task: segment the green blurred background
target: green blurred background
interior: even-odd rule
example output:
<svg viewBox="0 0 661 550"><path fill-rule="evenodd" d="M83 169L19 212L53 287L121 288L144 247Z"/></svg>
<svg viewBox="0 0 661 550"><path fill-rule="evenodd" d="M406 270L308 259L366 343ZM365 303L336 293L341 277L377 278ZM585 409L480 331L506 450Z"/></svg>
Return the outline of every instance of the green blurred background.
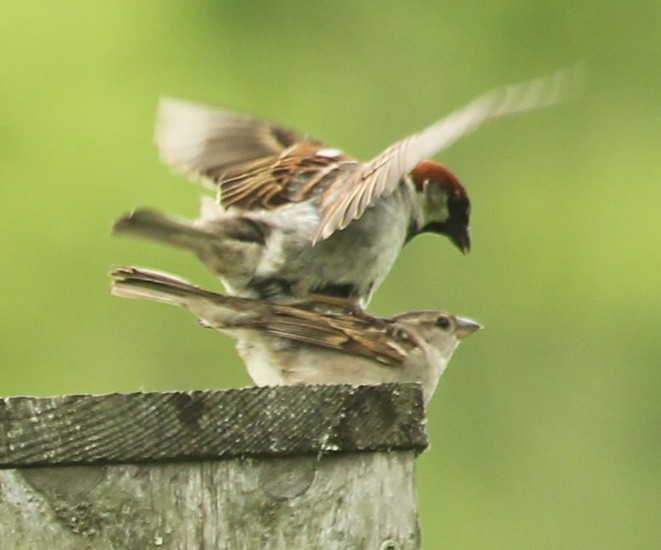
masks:
<svg viewBox="0 0 661 550"><path fill-rule="evenodd" d="M174 272L215 289L219 285L190 256L150 243L108 236L113 218L136 206L151 206L193 218L201 190L160 165L152 139L155 105L160 94L214 102L289 123L363 159L493 87L547 73L584 59L591 73L583 101L492 123L440 155L468 185L473 201L473 252L464 258L443 239L425 235L409 245L369 309L381 315L417 308L445 308L479 319L487 328L461 345L428 410L432 448L419 459L419 497L425 548L661 548L660 506L661 274L661 2L575 2L571 0L482 2L174 2L38 2L4 2L0 24L0 225L1 229L0 394L49 394L232 387L249 383L228 338L199 328L189 314L159 305L111 298L106 274L113 264L137 264Z"/></svg>

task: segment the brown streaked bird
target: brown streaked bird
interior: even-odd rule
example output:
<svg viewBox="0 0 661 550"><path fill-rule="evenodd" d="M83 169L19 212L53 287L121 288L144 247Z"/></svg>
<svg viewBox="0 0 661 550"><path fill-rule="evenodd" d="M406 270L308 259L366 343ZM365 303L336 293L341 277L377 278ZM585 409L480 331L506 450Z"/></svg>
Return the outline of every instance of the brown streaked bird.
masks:
<svg viewBox="0 0 661 550"><path fill-rule="evenodd" d="M490 119L552 105L567 98L580 72L575 68L500 89L486 94L420 132L395 143L368 162L363 163L304 134L258 118L218 108L175 99L162 99L158 109L156 139L161 158L175 170L205 183L217 192L217 202L205 196L198 221L173 218L150 209L140 209L116 221L113 231L151 238L192 252L222 280L228 294L285 303L326 296L342 299L364 308L393 265L403 246L417 234L430 231L445 236L465 254L470 248L469 226L470 204L466 190L449 168L428 159Z"/></svg>
<svg viewBox="0 0 661 550"><path fill-rule="evenodd" d="M112 274L112 293L117 296L150 300L183 307L195 315L203 325L225 333L237 339L237 349L256 385L329 384L377 384L391 382L414 382L422 384L425 402L431 398L439 380L460 340L482 327L471 320L440 311L420 311L403 313L390 318L369 318L317 310L314 303L297 307L243 298L225 296L201 289L181 279L163 273L130 267L116 269Z"/></svg>

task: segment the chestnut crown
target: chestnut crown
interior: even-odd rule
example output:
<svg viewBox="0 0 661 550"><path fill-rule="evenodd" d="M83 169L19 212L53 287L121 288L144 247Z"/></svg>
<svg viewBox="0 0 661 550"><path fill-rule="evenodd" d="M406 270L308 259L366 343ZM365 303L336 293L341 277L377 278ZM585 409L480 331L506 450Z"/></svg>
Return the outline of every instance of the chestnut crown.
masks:
<svg viewBox="0 0 661 550"><path fill-rule="evenodd" d="M423 216L423 220L419 232L435 232L446 236L465 254L470 251L470 201L466 190L457 177L450 169L443 165L434 161L426 160L418 164L410 174L410 178L418 191L425 194L426 198Z"/></svg>

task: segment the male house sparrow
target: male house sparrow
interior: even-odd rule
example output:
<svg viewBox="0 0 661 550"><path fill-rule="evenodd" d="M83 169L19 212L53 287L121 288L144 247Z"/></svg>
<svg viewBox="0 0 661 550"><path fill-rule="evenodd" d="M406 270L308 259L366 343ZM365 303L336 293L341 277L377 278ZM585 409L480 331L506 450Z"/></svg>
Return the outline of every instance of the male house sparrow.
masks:
<svg viewBox="0 0 661 550"><path fill-rule="evenodd" d="M460 340L481 328L476 322L439 311L423 311L402 313L391 318L366 318L352 315L316 311L313 307L295 307L250 299L224 296L204 290L178 278L161 273L129 267L116 269L112 274L112 291L116 296L153 300L186 308L197 317L203 325L228 334L238 340L237 348L253 381L258 385L327 384L375 384L391 382L416 382L422 384L425 402L430 399L443 372Z"/></svg>
<svg viewBox="0 0 661 550"><path fill-rule="evenodd" d="M551 105L565 98L569 80L575 79L575 68L490 92L415 135L393 144L369 162L362 163L306 135L257 118L182 100L164 99L159 104L156 138L161 158L174 169L202 181L217 191L217 203L205 196L198 221L172 218L152 210L140 209L117 220L113 231L147 237L192 251L209 268L219 276L229 294L284 303L309 299L311 295L341 298L364 309L391 268L403 246L418 233L433 232L446 236L465 254L470 248L469 225L470 203L465 189L449 168L427 159L490 119Z"/></svg>

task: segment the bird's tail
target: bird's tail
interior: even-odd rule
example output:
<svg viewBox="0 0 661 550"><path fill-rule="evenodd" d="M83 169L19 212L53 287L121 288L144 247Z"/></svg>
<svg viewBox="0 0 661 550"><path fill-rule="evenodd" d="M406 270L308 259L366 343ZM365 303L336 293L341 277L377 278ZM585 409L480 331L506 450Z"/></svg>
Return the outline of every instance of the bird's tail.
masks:
<svg viewBox="0 0 661 550"><path fill-rule="evenodd" d="M230 282L233 288L241 288L249 284L259 261L268 230L265 226L251 220L238 217L229 217L213 219L201 227L186 219L175 218L150 209L138 209L131 213L123 216L116 221L113 227L113 234L126 234L150 239L191 252L197 256L213 273L220 276L224 283Z"/></svg>
<svg viewBox="0 0 661 550"><path fill-rule="evenodd" d="M160 272L132 267L119 267L111 272L113 294L120 297L152 300L173 305L184 306L184 303L192 299L224 299L224 296L204 290L178 277Z"/></svg>
<svg viewBox="0 0 661 550"><path fill-rule="evenodd" d="M133 267L120 267L111 272L112 286L111 291L113 295L126 298L151 300L188 309L192 313L204 324L218 328L228 328L245 325L264 314L262 305L256 301L243 298L226 296L200 288L181 278L160 272Z"/></svg>
<svg viewBox="0 0 661 550"><path fill-rule="evenodd" d="M212 234L196 227L188 220L171 217L151 209L138 209L121 217L115 222L112 229L114 234L127 234L151 239L181 248L194 251L198 250L204 242L208 243L218 238Z"/></svg>

